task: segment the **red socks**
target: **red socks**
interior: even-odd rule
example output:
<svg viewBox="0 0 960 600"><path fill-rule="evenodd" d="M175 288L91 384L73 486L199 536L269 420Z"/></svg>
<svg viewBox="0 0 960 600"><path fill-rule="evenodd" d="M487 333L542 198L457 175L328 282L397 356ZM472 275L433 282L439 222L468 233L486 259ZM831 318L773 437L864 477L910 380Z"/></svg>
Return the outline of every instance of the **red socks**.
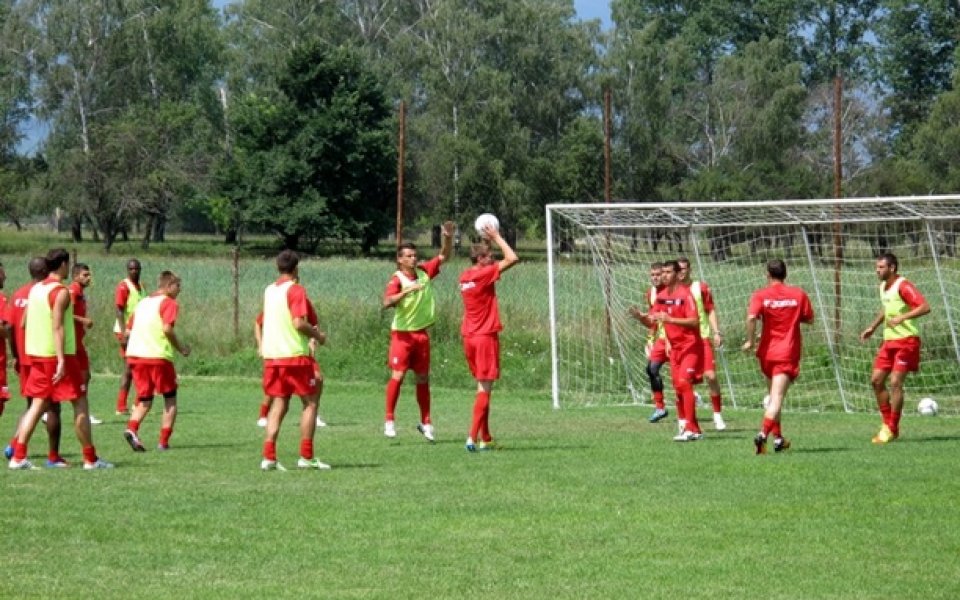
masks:
<svg viewBox="0 0 960 600"><path fill-rule="evenodd" d="M116 412L126 412L128 408L127 404L128 396L128 391L121 388L118 393L116 404Z"/></svg>
<svg viewBox="0 0 960 600"><path fill-rule="evenodd" d="M83 459L85 463L95 463L98 459L95 449L93 445L83 447L82 451Z"/></svg>
<svg viewBox="0 0 960 600"><path fill-rule="evenodd" d="M664 397L662 391L654 391L653 394L653 399L656 409L665 409Z"/></svg>
<svg viewBox="0 0 960 600"><path fill-rule="evenodd" d="M259 418L267 418L269 411L270 405L271 405L270 401L266 401L260 404L259 413Z"/></svg>
<svg viewBox="0 0 960 600"><path fill-rule="evenodd" d="M161 428L159 442L160 446L165 448L169 446L169 441L172 434L173 428Z"/></svg>
<svg viewBox="0 0 960 600"><path fill-rule="evenodd" d="M268 440L264 442L263 451L263 457L268 460L275 461L276 459L276 446L274 441Z"/></svg>
<svg viewBox="0 0 960 600"><path fill-rule="evenodd" d="M395 420L395 411L398 401L400 393L401 381L391 378L388 381L386 388L386 420L391 421Z"/></svg>
<svg viewBox="0 0 960 600"><path fill-rule="evenodd" d="M765 437L769 436L774 430L778 426L777 422L764 416L762 423L761 430L761 434Z"/></svg>
<svg viewBox="0 0 960 600"><path fill-rule="evenodd" d="M416 398L419 408L421 416L421 423L426 424L430 424L430 407L431 401L430 388L428 383L418 384L416 386Z"/></svg>
<svg viewBox="0 0 960 600"><path fill-rule="evenodd" d="M715 395L711 395L711 401L714 413L720 413L722 410L722 401L720 393Z"/></svg>
<svg viewBox="0 0 960 600"><path fill-rule="evenodd" d="M127 425L127 429L131 431L136 434L138 432L140 424L139 422L133 419L129 419Z"/></svg>
<svg viewBox="0 0 960 600"><path fill-rule="evenodd" d="M311 439L301 439L300 444L300 457L308 460L313 459L314 455L313 440Z"/></svg>
<svg viewBox="0 0 960 600"><path fill-rule="evenodd" d="M478 391L475 398L475 402L473 410L473 418L471 427L469 437L474 440L478 439L479 433L487 415L489 410L489 403L490 395L488 392ZM489 432L484 429L486 435L484 441L489 441Z"/></svg>

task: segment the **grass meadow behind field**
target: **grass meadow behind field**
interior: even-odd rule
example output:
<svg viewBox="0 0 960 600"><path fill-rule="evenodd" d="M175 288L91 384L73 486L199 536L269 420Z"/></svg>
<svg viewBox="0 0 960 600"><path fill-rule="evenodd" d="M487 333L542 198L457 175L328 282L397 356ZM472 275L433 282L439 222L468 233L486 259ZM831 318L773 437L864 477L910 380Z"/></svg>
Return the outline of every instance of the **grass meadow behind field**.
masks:
<svg viewBox="0 0 960 600"><path fill-rule="evenodd" d="M760 419L759 411L730 411L727 431L688 445L671 442L675 423L647 424L643 407L552 411L542 393L497 390L490 424L501 449L472 455L462 449L472 401L469 386L434 388L437 444L428 444L415 432L416 410L411 390L405 387L398 411L399 437L391 441L381 436L382 386L331 380L320 405L329 425L317 434L317 456L333 465L330 472L260 472L261 429L254 425L260 390L256 378L183 378L180 396L180 416L170 452L154 451L159 415L151 414L140 431L149 451L134 454L122 439L123 421L111 414L115 378L96 376L91 395L93 410L108 418L93 430L99 453L117 464L111 471L85 472L80 469L0 472L0 539L7 550L0 567L0 597L11 598L479 598L956 598L960 592L960 513L955 509L960 481L954 474L960 439L952 419L905 417L902 440L881 448L869 444L878 419L862 415L788 415L783 428L795 445L787 453L754 456L751 440ZM294 468L297 448L296 412L291 410L277 446L280 462ZM62 441L65 457L76 465L80 460L76 439L68 430ZM0 421L0 431L8 436L21 402L15 400ZM39 430L30 450L39 459L46 442Z"/></svg>

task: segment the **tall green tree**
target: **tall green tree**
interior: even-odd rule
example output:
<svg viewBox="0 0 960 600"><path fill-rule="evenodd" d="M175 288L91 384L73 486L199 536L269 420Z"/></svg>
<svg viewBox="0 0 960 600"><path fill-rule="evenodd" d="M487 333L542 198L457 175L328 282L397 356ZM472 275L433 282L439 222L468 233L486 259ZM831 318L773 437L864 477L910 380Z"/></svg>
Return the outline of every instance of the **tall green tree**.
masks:
<svg viewBox="0 0 960 600"><path fill-rule="evenodd" d="M277 234L286 248L313 250L322 239L355 240L366 253L389 228L389 209L395 184L395 156L391 112L377 81L363 67L357 56L344 49L326 49L316 42L296 47L278 79L278 93L272 96L250 93L235 101L231 119L236 136L233 158L222 180L225 193L246 208L246 219L253 225Z"/></svg>

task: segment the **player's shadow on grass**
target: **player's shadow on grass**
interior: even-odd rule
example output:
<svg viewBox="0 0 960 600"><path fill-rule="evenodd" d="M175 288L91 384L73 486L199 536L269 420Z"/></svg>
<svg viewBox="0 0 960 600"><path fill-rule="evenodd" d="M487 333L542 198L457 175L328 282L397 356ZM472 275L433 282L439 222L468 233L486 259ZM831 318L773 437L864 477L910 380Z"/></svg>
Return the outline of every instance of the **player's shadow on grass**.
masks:
<svg viewBox="0 0 960 600"><path fill-rule="evenodd" d="M172 449L184 449L182 450L191 449L222 448L249 447L248 443L242 441L240 442L207 443L178 444L174 446L172 444Z"/></svg>
<svg viewBox="0 0 960 600"><path fill-rule="evenodd" d="M593 446L581 444L575 445L561 445L554 444L550 445L531 445L517 446L509 445L497 446L494 450L490 451L478 452L482 454L489 452L497 453L506 452L532 452L555 451L579 451L593 448Z"/></svg>
<svg viewBox="0 0 960 600"><path fill-rule="evenodd" d="M854 448L846 447L801 447L799 448L795 447L785 451L788 453L813 454L824 453L847 452L852 451Z"/></svg>
<svg viewBox="0 0 960 600"><path fill-rule="evenodd" d="M381 468L383 465L379 463L344 463L332 462L331 466L333 470L350 469L372 469Z"/></svg>
<svg viewBox="0 0 960 600"><path fill-rule="evenodd" d="M938 435L934 436L930 436L911 438L901 438L894 443L898 444L903 443L917 443L940 442L948 442L960 440L960 435Z"/></svg>

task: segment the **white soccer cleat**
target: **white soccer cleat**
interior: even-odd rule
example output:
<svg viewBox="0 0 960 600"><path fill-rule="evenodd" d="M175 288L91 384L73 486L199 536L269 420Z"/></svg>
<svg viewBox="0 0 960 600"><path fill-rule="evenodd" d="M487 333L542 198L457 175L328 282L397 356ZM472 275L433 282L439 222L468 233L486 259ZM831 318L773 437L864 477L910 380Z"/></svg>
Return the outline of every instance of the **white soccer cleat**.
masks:
<svg viewBox="0 0 960 600"><path fill-rule="evenodd" d="M396 438L397 434L395 426L395 422L391 420L384 423L384 435L388 438Z"/></svg>
<svg viewBox="0 0 960 600"><path fill-rule="evenodd" d="M262 417L257 420L257 426L262 428L267 426L268 422L268 420L266 417Z"/></svg>
<svg viewBox="0 0 960 600"><path fill-rule="evenodd" d="M701 433L697 433L686 430L681 433L673 438L673 441L682 442L688 442L700 440L703 437Z"/></svg>
<svg viewBox="0 0 960 600"><path fill-rule="evenodd" d="M25 459L19 461L15 459L11 459L7 467L12 470L39 470L38 467L34 466L29 460Z"/></svg>
<svg viewBox="0 0 960 600"><path fill-rule="evenodd" d="M299 469L310 469L329 470L332 468L331 465L322 462L316 458L311 459L307 459L300 457L298 461L297 465Z"/></svg>
<svg viewBox="0 0 960 600"><path fill-rule="evenodd" d="M428 441L433 442L435 441L434 433L434 429L432 424L418 424L417 429Z"/></svg>
<svg viewBox="0 0 960 600"><path fill-rule="evenodd" d="M285 472L287 469L281 465L277 460L262 459L260 466L261 470L266 471L274 470L278 471Z"/></svg>
<svg viewBox="0 0 960 600"><path fill-rule="evenodd" d="M104 422L100 419L91 414L89 416L89 420L91 425L98 425L103 423Z"/></svg>
<svg viewBox="0 0 960 600"><path fill-rule="evenodd" d="M686 430L687 420L683 419L678 419L677 422L678 430L678 434L681 434Z"/></svg>
<svg viewBox="0 0 960 600"><path fill-rule="evenodd" d="M327 425L327 423L318 416L316 419L316 427L320 428L328 426Z"/></svg>
<svg viewBox="0 0 960 600"><path fill-rule="evenodd" d="M93 462L84 462L83 469L85 470L89 470L110 469L114 468L114 464L108 462L98 457L97 460Z"/></svg>
<svg viewBox="0 0 960 600"><path fill-rule="evenodd" d="M713 418L714 426L717 431L722 431L726 429L726 424L721 414L722 413L714 413Z"/></svg>

